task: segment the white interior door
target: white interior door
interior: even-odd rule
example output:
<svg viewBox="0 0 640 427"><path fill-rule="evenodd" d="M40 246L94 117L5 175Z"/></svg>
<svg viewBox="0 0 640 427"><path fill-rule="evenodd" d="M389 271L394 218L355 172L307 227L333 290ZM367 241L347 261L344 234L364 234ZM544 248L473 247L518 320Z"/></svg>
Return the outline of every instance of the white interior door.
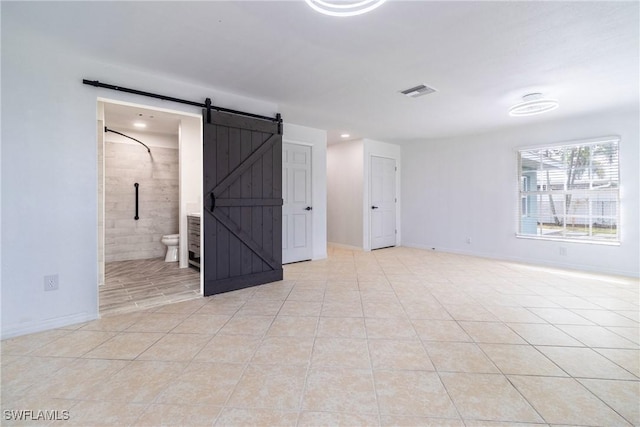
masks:
<svg viewBox="0 0 640 427"><path fill-rule="evenodd" d="M311 188L311 147L297 144L283 143L283 163L282 168L283 178L282 182L283 188L283 217L282 226L283 264L312 259L311 229L312 219Z"/></svg>
<svg viewBox="0 0 640 427"><path fill-rule="evenodd" d="M371 156L370 190L371 198L370 215L371 233L371 249L375 249L392 246L396 245L396 159L375 156Z"/></svg>

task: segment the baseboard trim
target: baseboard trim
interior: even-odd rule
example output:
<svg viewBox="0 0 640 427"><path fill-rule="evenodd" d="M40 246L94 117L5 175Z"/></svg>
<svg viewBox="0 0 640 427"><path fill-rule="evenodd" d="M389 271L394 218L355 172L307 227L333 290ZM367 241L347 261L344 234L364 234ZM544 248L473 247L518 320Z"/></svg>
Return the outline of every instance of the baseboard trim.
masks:
<svg viewBox="0 0 640 427"><path fill-rule="evenodd" d="M99 317L98 313L92 313L85 312L42 321L34 322L25 325L23 324L10 327L2 331L1 339L6 339L28 334L30 334L63 327L71 325L90 321L98 319Z"/></svg>
<svg viewBox="0 0 640 427"><path fill-rule="evenodd" d="M358 251L363 251L365 250L361 247L354 246L343 244L331 242L327 242L327 246L329 247L333 247L341 249L351 250Z"/></svg>

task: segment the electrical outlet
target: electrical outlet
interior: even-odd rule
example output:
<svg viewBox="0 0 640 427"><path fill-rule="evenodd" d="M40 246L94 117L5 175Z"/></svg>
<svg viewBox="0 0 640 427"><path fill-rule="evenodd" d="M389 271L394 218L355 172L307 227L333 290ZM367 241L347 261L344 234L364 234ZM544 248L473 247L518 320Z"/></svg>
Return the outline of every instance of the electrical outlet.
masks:
<svg viewBox="0 0 640 427"><path fill-rule="evenodd" d="M53 275L50 275L44 276L44 290L47 291L51 291L58 290L59 286L59 279L57 274Z"/></svg>
<svg viewBox="0 0 640 427"><path fill-rule="evenodd" d="M559 254L562 256L567 256L567 248L565 247L560 247L559 250Z"/></svg>

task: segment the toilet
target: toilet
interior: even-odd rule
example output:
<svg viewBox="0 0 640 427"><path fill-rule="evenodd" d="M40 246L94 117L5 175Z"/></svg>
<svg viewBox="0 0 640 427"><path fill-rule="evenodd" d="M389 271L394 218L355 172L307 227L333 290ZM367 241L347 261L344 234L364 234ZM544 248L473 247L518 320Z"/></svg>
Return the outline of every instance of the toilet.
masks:
<svg viewBox="0 0 640 427"><path fill-rule="evenodd" d="M164 235L161 239L161 243L167 246L167 250L165 258L165 262L178 262L178 252L179 238L179 234L172 234L170 235Z"/></svg>

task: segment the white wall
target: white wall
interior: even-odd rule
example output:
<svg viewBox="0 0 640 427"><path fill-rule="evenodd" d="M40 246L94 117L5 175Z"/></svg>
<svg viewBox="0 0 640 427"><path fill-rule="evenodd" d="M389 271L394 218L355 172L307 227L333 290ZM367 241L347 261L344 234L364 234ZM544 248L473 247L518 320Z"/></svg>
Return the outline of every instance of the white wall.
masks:
<svg viewBox="0 0 640 427"><path fill-rule="evenodd" d="M396 204L396 230L397 228L396 245L401 246L401 168L401 146L368 139L363 139L363 182L363 238L362 247L366 250L371 250L371 232L370 228L371 210L370 206L372 205L370 187L371 181L370 177L371 161L371 156L390 158L395 160L397 169L396 180L396 196L398 201Z"/></svg>
<svg viewBox="0 0 640 427"><path fill-rule="evenodd" d="M190 117L184 116L181 120L179 129L180 199L180 215L179 232L181 237L179 247L179 260L181 268L188 268L188 236L187 215L195 213L202 213L203 156L202 137L202 117ZM203 284L204 270L204 265L201 263L201 289ZM204 252L202 240L200 246L202 260ZM201 240L203 236L201 232Z"/></svg>
<svg viewBox="0 0 640 427"><path fill-rule="evenodd" d="M493 133L448 139L419 142L403 145L403 171L402 176L404 245L437 250L586 270L635 276L640 275L640 209L639 202L640 188L639 111L635 109L630 111L615 111L568 120L521 126ZM617 246L546 241L516 238L517 222L517 149L521 147L592 138L609 135L620 135L621 215L621 245ZM560 247L566 249L566 255L560 255ZM465 243L468 236L472 243Z"/></svg>
<svg viewBox="0 0 640 427"><path fill-rule="evenodd" d="M316 129L288 123L285 121L283 129L283 142L311 146L311 151L312 163L311 168L312 178L312 243L313 247L312 252L312 259L323 259L327 257L327 132L324 130ZM282 119L286 120L286 116Z"/></svg>
<svg viewBox="0 0 640 427"><path fill-rule="evenodd" d="M197 108L83 85L82 79L87 78L196 101L211 97L215 105L271 116L278 110L276 104L235 95L157 75L153 70L133 69L76 54L56 44L53 37L40 36L22 29L11 16L17 8L2 8L2 49L1 80L2 104L2 261L2 338L94 319L98 316L97 305L97 217L97 154L96 115L98 97L200 114ZM44 293L44 275L59 274L60 289Z"/></svg>
<svg viewBox="0 0 640 427"><path fill-rule="evenodd" d="M328 233L327 237L329 242L350 247L363 248L363 197L364 191L363 182L364 152L362 140L339 142L329 146L327 152L327 227Z"/></svg>

